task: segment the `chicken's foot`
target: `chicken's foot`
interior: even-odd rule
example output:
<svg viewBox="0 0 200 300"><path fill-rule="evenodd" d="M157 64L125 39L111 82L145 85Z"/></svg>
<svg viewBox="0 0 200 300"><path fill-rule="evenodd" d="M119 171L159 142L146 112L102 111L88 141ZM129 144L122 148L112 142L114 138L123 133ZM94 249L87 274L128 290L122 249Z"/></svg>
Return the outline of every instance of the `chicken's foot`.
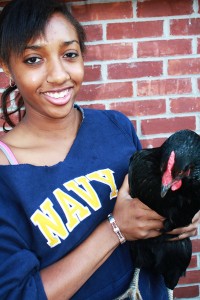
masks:
<svg viewBox="0 0 200 300"><path fill-rule="evenodd" d="M120 300L127 299L127 298L131 300L142 300L142 298L140 294L138 286L139 278L140 269L138 268L136 268L134 274L133 279L132 279L129 287L128 290L117 298L113 299L116 300Z"/></svg>
<svg viewBox="0 0 200 300"><path fill-rule="evenodd" d="M173 290L172 290L168 288L167 290L168 292L168 298L169 300L173 300L174 299L173 296Z"/></svg>

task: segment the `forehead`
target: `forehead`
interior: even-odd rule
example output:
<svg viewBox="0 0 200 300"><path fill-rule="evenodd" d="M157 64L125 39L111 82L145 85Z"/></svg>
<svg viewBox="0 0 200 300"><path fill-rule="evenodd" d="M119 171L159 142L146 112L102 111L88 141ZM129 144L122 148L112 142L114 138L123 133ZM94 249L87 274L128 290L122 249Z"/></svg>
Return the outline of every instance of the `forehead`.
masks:
<svg viewBox="0 0 200 300"><path fill-rule="evenodd" d="M79 42L78 37L78 35L74 26L67 20L65 16L60 13L56 13L51 16L44 29L44 31L41 35L30 40L28 44L37 43L46 43L44 44L52 43L65 40L65 41L70 40L75 40Z"/></svg>

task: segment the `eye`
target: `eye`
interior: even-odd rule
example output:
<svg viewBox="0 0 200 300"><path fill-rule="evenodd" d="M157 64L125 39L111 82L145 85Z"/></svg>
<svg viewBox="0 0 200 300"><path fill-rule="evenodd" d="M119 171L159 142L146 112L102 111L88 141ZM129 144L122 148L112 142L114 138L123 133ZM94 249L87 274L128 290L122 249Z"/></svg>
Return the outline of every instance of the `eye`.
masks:
<svg viewBox="0 0 200 300"><path fill-rule="evenodd" d="M41 58L37 57L31 57L25 60L26 65L27 64L31 64L29 65L34 64L39 64L41 62Z"/></svg>
<svg viewBox="0 0 200 300"><path fill-rule="evenodd" d="M66 54L63 56L69 59L74 59L78 57L80 55L76 52L71 51L71 52L64 53Z"/></svg>

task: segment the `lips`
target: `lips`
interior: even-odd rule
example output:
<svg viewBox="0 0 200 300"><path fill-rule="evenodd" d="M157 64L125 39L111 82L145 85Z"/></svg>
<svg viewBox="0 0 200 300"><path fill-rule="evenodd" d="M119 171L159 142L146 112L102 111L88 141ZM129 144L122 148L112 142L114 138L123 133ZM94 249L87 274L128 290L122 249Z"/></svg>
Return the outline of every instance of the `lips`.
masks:
<svg viewBox="0 0 200 300"><path fill-rule="evenodd" d="M61 91L52 91L44 92L43 94L48 101L49 102L55 105L64 105L68 103L71 98L72 90L73 89L69 88Z"/></svg>

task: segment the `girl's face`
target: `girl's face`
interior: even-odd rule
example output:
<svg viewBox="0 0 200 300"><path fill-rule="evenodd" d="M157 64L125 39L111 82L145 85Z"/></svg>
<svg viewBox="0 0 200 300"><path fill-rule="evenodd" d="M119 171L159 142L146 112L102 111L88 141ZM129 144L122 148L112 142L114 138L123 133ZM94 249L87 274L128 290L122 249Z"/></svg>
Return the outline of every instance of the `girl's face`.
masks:
<svg viewBox="0 0 200 300"><path fill-rule="evenodd" d="M10 57L9 68L4 66L5 72L13 78L24 100L26 111L26 117L35 114L39 116L57 119L67 116L72 110L75 98L79 90L83 80L84 72L83 60L76 31L72 25L66 19L62 14L56 13L50 19L46 26L44 34L29 42L23 54L17 57L13 52Z"/></svg>

